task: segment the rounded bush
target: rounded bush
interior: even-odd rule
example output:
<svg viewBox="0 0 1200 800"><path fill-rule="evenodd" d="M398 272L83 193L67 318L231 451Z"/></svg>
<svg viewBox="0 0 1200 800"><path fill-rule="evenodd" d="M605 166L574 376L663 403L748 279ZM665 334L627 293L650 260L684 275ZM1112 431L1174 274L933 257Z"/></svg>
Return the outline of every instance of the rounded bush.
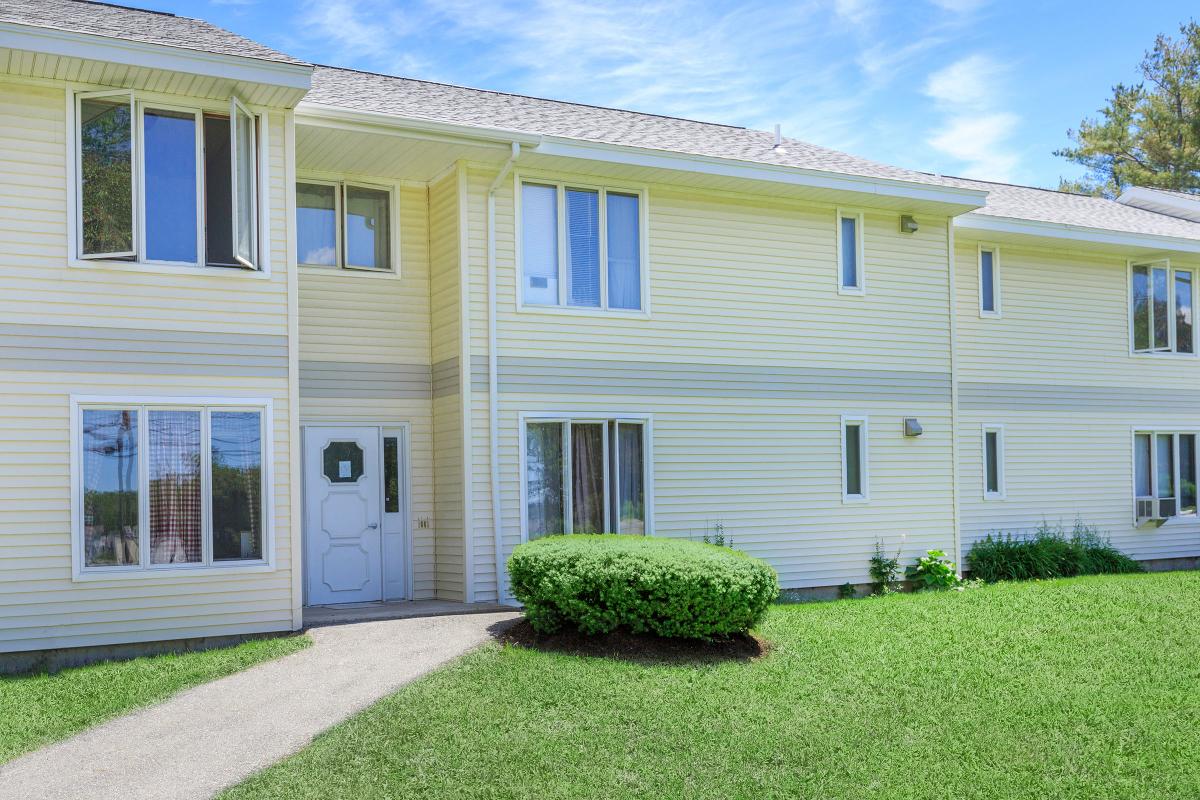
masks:
<svg viewBox="0 0 1200 800"><path fill-rule="evenodd" d="M755 626L779 593L776 573L766 562L724 547L687 541L641 536L604 534L552 536L517 546L507 564L514 595L525 607L526 618L535 630L550 634L567 625L592 636L623 628L636 633L650 632L661 636L705 639L742 632Z"/></svg>

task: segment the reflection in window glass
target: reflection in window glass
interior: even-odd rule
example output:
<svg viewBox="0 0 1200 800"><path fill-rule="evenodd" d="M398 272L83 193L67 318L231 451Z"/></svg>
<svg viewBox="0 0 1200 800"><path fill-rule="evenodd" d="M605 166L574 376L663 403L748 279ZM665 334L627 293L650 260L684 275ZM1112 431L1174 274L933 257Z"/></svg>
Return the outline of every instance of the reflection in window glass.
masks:
<svg viewBox="0 0 1200 800"><path fill-rule="evenodd" d="M1175 271L1175 314L1176 336L1176 351L1183 353L1192 353L1194 348L1193 339L1193 302L1192 273L1188 271Z"/></svg>
<svg viewBox="0 0 1200 800"><path fill-rule="evenodd" d="M618 477L616 517L618 521L618 534L645 534L645 495L644 478L643 425L638 423L618 422L616 426L616 442L614 460L617 465Z"/></svg>
<svg viewBox="0 0 1200 800"><path fill-rule="evenodd" d="M138 413L133 410L88 410L82 411L82 467L84 566L130 565L139 563L138 444Z"/></svg>
<svg viewBox="0 0 1200 800"><path fill-rule="evenodd" d="M347 186L345 190L345 211L346 265L354 267L385 270L390 268L389 195L387 191L360 187Z"/></svg>
<svg viewBox="0 0 1200 800"><path fill-rule="evenodd" d="M151 564L197 563L202 559L201 535L202 525L201 490L201 415L199 411L183 410L154 410L148 412L149 514L149 539Z"/></svg>
<svg viewBox="0 0 1200 800"><path fill-rule="evenodd" d="M861 425L857 423L847 423L845 427L845 451L846 469L845 482L847 495L860 497L863 493L862 452L862 446Z"/></svg>
<svg viewBox="0 0 1200 800"><path fill-rule="evenodd" d="M844 217L840 219L841 235L841 252L842 258L841 271L842 287L847 288L859 288L857 241L856 231L857 219L853 217Z"/></svg>
<svg viewBox="0 0 1200 800"><path fill-rule="evenodd" d="M86 255L133 253L133 217L132 118L130 100L126 97L81 99L79 106L80 161L82 237L81 254Z"/></svg>
<svg viewBox="0 0 1200 800"><path fill-rule="evenodd" d="M564 499L563 423L529 423L526 430L526 465L527 525L528 539L533 539L565 532Z"/></svg>
<svg viewBox="0 0 1200 800"><path fill-rule="evenodd" d="M994 494L998 494L1000 490L999 471L999 435L997 431L987 431L985 435L986 457L986 492Z"/></svg>
<svg viewBox="0 0 1200 800"><path fill-rule="evenodd" d="M571 424L571 487L572 533L606 533L605 516L604 437L605 427L603 423Z"/></svg>
<svg viewBox="0 0 1200 800"><path fill-rule="evenodd" d="M332 185L298 183L296 191L297 219L296 224L298 262L302 264L325 266L337 266L336 202L336 187Z"/></svg>
<svg viewBox="0 0 1200 800"><path fill-rule="evenodd" d="M1153 268L1152 273L1153 305L1153 348L1158 349L1169 349L1170 323L1169 290L1168 271L1164 268Z"/></svg>
<svg viewBox="0 0 1200 800"><path fill-rule="evenodd" d="M356 483L364 473L364 454L363 450L356 441L332 441L323 449L323 473L330 483Z"/></svg>
<svg viewBox="0 0 1200 800"><path fill-rule="evenodd" d="M1143 266L1134 266L1132 272L1132 284L1131 295L1134 337L1134 350L1149 350L1151 345L1151 325L1150 286L1149 267Z"/></svg>
<svg viewBox="0 0 1200 800"><path fill-rule="evenodd" d="M994 277L994 252L986 250L980 252L981 286L981 296L982 310L988 312L996 312Z"/></svg>
<svg viewBox="0 0 1200 800"><path fill-rule="evenodd" d="M196 120L193 113L146 109L144 113L144 172L146 257L153 260L193 263L197 261Z"/></svg>
<svg viewBox="0 0 1200 800"><path fill-rule="evenodd" d="M398 437L388 435L384 440L384 507L385 513L398 513L400 509L399 462Z"/></svg>
<svg viewBox="0 0 1200 800"><path fill-rule="evenodd" d="M254 411L212 411L210 420L213 560L258 560L263 558L262 443L261 414Z"/></svg>
<svg viewBox="0 0 1200 800"><path fill-rule="evenodd" d="M1178 438L1179 444L1180 514L1195 514L1197 510L1196 434L1180 434Z"/></svg>

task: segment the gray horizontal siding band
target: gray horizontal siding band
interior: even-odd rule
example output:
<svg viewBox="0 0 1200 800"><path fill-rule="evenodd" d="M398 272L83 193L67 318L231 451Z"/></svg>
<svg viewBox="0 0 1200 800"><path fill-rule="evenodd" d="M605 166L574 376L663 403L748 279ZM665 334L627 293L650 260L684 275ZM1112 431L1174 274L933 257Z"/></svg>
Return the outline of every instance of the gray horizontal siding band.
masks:
<svg viewBox="0 0 1200 800"><path fill-rule="evenodd" d="M432 396L436 398L457 394L460 390L459 369L459 357L452 357L436 363L432 367Z"/></svg>
<svg viewBox="0 0 1200 800"><path fill-rule="evenodd" d="M966 410L1057 411L1061 412L1082 411L1112 412L1133 411L1171 411L1194 412L1198 406L1195 392L1180 390L1148 389L1133 387L1115 387L968 382L959 384L959 407Z"/></svg>
<svg viewBox="0 0 1200 800"><path fill-rule="evenodd" d="M209 375L247 377L286 377L288 366L287 339L283 336L132 328L72 326L0 323L0 368L13 370L132 374Z"/></svg>
<svg viewBox="0 0 1200 800"><path fill-rule="evenodd" d="M499 364L500 389L505 392L659 396L787 398L816 400L839 399L854 395L877 395L882 398L908 401L947 402L951 393L949 373L913 372L886 370L857 370L759 365L690 364L655 362L630 362L502 357Z"/></svg>
<svg viewBox="0 0 1200 800"><path fill-rule="evenodd" d="M424 364L391 364L358 362L308 361L300 361L300 396L315 398L429 399L432 388L431 367Z"/></svg>

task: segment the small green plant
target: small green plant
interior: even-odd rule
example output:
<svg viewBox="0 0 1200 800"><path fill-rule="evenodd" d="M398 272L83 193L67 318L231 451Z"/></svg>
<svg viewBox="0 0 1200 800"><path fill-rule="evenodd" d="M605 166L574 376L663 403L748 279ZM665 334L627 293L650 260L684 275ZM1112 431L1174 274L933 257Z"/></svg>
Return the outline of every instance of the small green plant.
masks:
<svg viewBox="0 0 1200 800"><path fill-rule="evenodd" d="M733 548L733 540L732 536L726 539L724 523L719 521L713 524L712 528L714 532L711 538L707 528L704 534L702 540L704 544L712 544L721 547L726 547Z"/></svg>
<svg viewBox="0 0 1200 800"><path fill-rule="evenodd" d="M985 539L975 543L966 560L972 577L986 581L1046 579L1083 575L1143 572L1143 566L1113 547L1097 528L1077 519L1069 534L1061 524L1052 527L1045 521L1031 537L1009 534L988 535Z"/></svg>
<svg viewBox="0 0 1200 800"><path fill-rule="evenodd" d="M854 599L857 593L854 584L850 582L846 582L839 587L838 594L839 599Z"/></svg>
<svg viewBox="0 0 1200 800"><path fill-rule="evenodd" d="M957 573L956 564L948 558L944 551L934 549L927 551L927 555L919 557L915 563L907 568L906 576L916 590L946 590L958 588L962 582Z"/></svg>
<svg viewBox="0 0 1200 800"><path fill-rule="evenodd" d="M883 595L899 590L898 576L900 569L900 561L901 551L905 537L902 535L898 546L895 555L891 557L887 556L884 550L882 541L876 541L874 554L871 558L869 571L872 581L872 594Z"/></svg>

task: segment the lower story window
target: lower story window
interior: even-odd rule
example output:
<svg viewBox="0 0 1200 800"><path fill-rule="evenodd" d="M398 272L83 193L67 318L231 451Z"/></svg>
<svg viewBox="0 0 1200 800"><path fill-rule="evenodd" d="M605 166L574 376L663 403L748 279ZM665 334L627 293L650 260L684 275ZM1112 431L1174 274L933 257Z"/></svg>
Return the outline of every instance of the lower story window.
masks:
<svg viewBox="0 0 1200 800"><path fill-rule="evenodd" d="M79 408L81 491L77 507L84 569L197 566L265 560L267 493L265 470L265 408L210 406L194 407L117 403L102 405L84 405Z"/></svg>
<svg viewBox="0 0 1200 800"><path fill-rule="evenodd" d="M1196 464L1197 433L1139 431L1134 434L1134 450L1135 514L1138 519L1164 519L1185 515L1195 515L1197 511Z"/></svg>
<svg viewBox="0 0 1200 800"><path fill-rule="evenodd" d="M604 533L643 534L647 532L646 495L645 421L618 419L540 419L526 421L524 436L525 457L526 521L529 540L560 533Z"/></svg>

